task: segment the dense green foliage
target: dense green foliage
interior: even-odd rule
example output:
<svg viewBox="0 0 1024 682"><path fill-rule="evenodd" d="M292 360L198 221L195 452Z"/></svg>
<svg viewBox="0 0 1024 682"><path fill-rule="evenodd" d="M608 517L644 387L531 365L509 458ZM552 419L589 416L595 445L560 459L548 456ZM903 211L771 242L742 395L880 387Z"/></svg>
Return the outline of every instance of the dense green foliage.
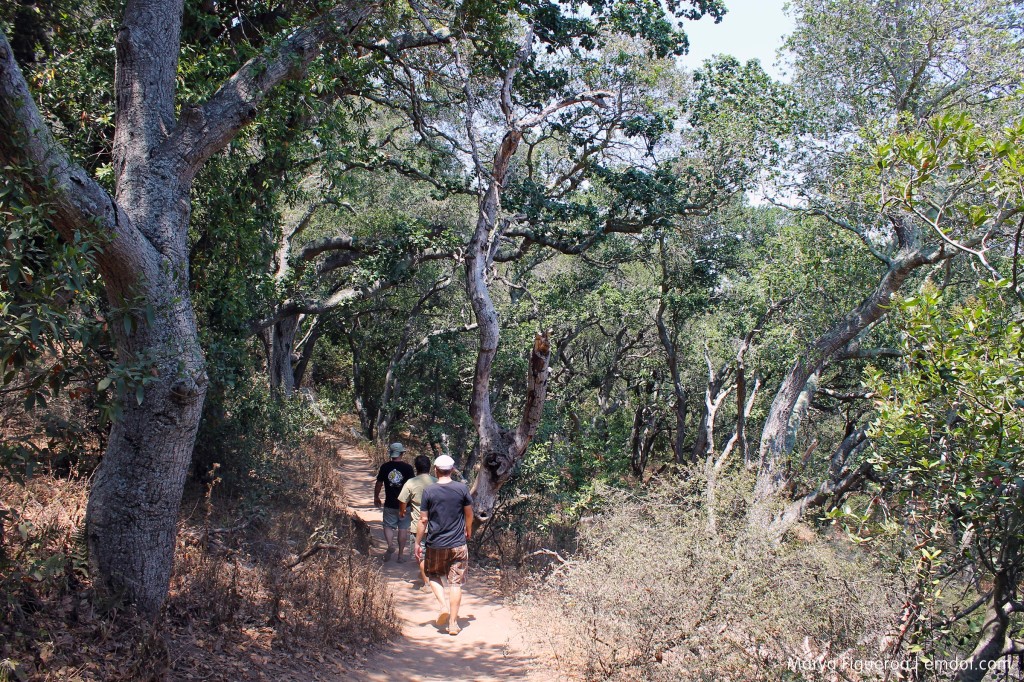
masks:
<svg viewBox="0 0 1024 682"><path fill-rule="evenodd" d="M15 474L25 475L39 459L65 466L89 449L83 441L99 428L89 421L95 421L97 397L94 387L107 374L110 355L105 327L107 323L99 296L93 256L101 246L82 234L74 244L62 243L48 225L48 208L27 197L16 180L21 169L8 166L0 184L0 215L3 219L3 242L0 246L0 268L5 273L0 288L0 365L3 369L4 426L13 437L5 438L0 453L0 466ZM61 397L70 400L69 410L50 410L41 421L26 420L21 414L46 409L49 403ZM104 416L117 409L107 398L99 403ZM84 423L80 421L82 401L92 406ZM113 321L122 324L123 311Z"/></svg>
<svg viewBox="0 0 1024 682"><path fill-rule="evenodd" d="M871 460L884 477L883 492L892 517L879 517L872 506L846 515L857 520L855 534L861 542L907 548L900 558L915 581L913 618L907 620L911 647L925 656L947 655L958 646L973 646L986 612L963 609L954 598L964 573L982 576L987 583L1005 580L1007 588L1015 589L1022 563L1021 455L1020 436L1024 421L1024 401L1021 396L1024 350L1019 304L1006 281L981 281L977 293L952 306L932 287L901 301L899 326L906 363L894 377L875 370L867 379L875 394L876 416L870 431L874 449Z"/></svg>
<svg viewBox="0 0 1024 682"><path fill-rule="evenodd" d="M909 510L910 532L928 544L922 549L937 557L945 551L964 552L994 572L1020 561L1022 511L1019 489L1023 483L1021 437L1024 426L1024 342L1020 315L1007 282L982 282L979 293L944 315L941 297L931 290L903 300L906 368L889 382L877 373L872 382L878 396L878 415L871 432L879 453L876 460L884 473L892 475L891 483L899 499Z"/></svg>
<svg viewBox="0 0 1024 682"><path fill-rule="evenodd" d="M687 592L679 580L703 558L753 586L729 599L755 599L791 584L816 624L849 612L862 640L838 629L815 646L859 646L875 635L889 657L969 654L977 639L975 609L956 617L1000 574L1015 592L1021 563L1022 405L1020 256L1024 210L1021 4L987 0L924 0L914 3L794 0L787 49L793 80L776 83L759 64L720 55L689 72L673 58L687 51L686 21L721 21L727 6L718 0L451 2L384 2L350 38L328 40L305 72L267 93L250 122L199 170L192 186L187 280L209 381L191 474L207 483L222 475L231 494L251 505L288 486L278 452L342 412L356 412L363 436L382 443L398 437L431 454L451 453L471 478L479 444L470 406L480 342L466 288L467 252L504 134L526 121L501 194L486 278L502 331L488 385L496 419L514 426L522 416L533 336L547 331L553 347L547 397L535 436L477 550L520 559L540 545L572 552L581 520L606 519L582 544L582 564L558 578L573 595L595 575L616 575L616 555L628 551L620 523L650 524L646 546L676 529L708 546L644 576L646 588ZM95 259L105 246L84 225L73 243L56 237L48 204L27 190L26 169L10 163L0 179L0 350L4 469L21 477L40 461L69 476L89 473L123 404L143 403L153 376L149 357L115 358L111 332L151 325L155 312L143 302L107 302ZM96 0L3 6L0 24L59 143L105 188L114 191L114 37L123 3ZM319 19L330 2L187 2L182 25L176 116L212 95L248 59L278 50L294 31ZM836 592L817 610L807 576L784 583L758 582L773 562L854 580L884 568L869 601L853 606ZM909 635L893 645L863 609L888 597L916 605L915 617L885 612ZM848 521L855 543L817 538L805 548L784 544L831 521ZM585 603L607 613L628 596L610 591L560 603L568 615ZM782 530L741 552L735 542L766 525ZM768 618L750 624L749 643L772 643ZM689 611L658 636L675 642ZM644 516L645 503L685 510ZM630 668L650 672L649 650L643 652ZM773 474L771 504L756 497ZM775 526L754 514L767 503Z"/></svg>

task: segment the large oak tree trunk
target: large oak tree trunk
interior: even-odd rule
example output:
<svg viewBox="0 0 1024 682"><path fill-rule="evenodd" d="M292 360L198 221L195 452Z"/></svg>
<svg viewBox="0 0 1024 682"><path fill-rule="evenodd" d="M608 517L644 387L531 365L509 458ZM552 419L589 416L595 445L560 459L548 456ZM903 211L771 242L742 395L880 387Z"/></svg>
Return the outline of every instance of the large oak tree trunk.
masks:
<svg viewBox="0 0 1024 682"><path fill-rule="evenodd" d="M511 477L515 467L523 458L541 420L549 373L550 345L547 334L539 333L535 338L530 360L526 403L519 426L515 431L504 429L488 414L482 419L473 414L480 438L477 453L480 464L473 487L474 511L481 520L488 519L496 506L500 489Z"/></svg>
<svg viewBox="0 0 1024 682"><path fill-rule="evenodd" d="M295 368L295 347L297 334L299 330L299 315L290 315L278 321L269 329L268 360L268 369L271 391L275 396L284 397L290 396L297 387Z"/></svg>
<svg viewBox="0 0 1024 682"><path fill-rule="evenodd" d="M177 157L156 152L176 125L174 101L182 1L165 3L129 2L115 41L117 60L115 87L117 107L113 153L116 188L114 200L155 251L158 266L129 284L120 279L124 263L103 273L108 296L115 307L137 300L154 310L154 323L115 334L120 361L152 363L157 380L146 388L141 405L131 395L122 399L124 415L114 424L108 447L90 491L85 522L91 557L106 588L126 594L145 613L156 614L166 595L173 563L174 541L180 501L205 395L206 381L196 322L189 295L187 228L190 215L191 174L183 173Z"/></svg>
<svg viewBox="0 0 1024 682"><path fill-rule="evenodd" d="M158 376L146 386L141 405L132 394L123 399L123 416L113 424L108 447L94 478L87 507L86 526L91 559L107 591L124 596L146 613L156 614L166 596L172 569L179 506L207 386L192 307L181 283L168 281L151 289L145 299L157 308L156 323L117 339L120 359L143 358L153 359L152 371ZM168 294L178 291L176 304Z"/></svg>
<svg viewBox="0 0 1024 682"><path fill-rule="evenodd" d="M95 230L104 237L104 247L97 259L106 294L118 322L111 325L120 363L143 368L146 379L140 404L134 387L121 397L122 415L113 425L107 449L92 484L86 516L87 539L100 587L122 595L146 613L155 616L166 596L172 564L178 510L206 390L204 364L188 290L187 234L191 173L183 172L182 157L160 149L175 126L174 96L182 2L163 3L129 2L116 41L117 68L115 82L117 114L113 152L116 192L111 198L58 146L32 102L25 82L11 55L5 38L0 35L0 158L28 166L35 172L34 190L53 206L53 226L70 241L78 230ZM128 310L147 309L148 323Z"/></svg>
<svg viewBox="0 0 1024 682"><path fill-rule="evenodd" d="M323 12L310 26L293 31L279 46L249 61L204 104L183 106L178 120L175 97L183 0L128 0L115 43L116 61L115 81L116 111L113 158L116 193L112 197L56 143L14 58L6 36L0 32L0 161L31 169L28 189L49 206L53 227L68 241L81 231L100 237L104 247L96 258L108 300L117 313L145 307L149 320L112 325L119 361L147 370L141 403L133 390L121 397L123 414L113 427L107 450L93 481L86 516L86 532L99 586L119 594L149 616L156 616L166 595L172 566L178 510L207 386L194 311L190 301L187 239L191 184L199 168L254 118L266 93L285 80L302 76L325 40L336 40L355 29L377 6L375 2Z"/></svg>

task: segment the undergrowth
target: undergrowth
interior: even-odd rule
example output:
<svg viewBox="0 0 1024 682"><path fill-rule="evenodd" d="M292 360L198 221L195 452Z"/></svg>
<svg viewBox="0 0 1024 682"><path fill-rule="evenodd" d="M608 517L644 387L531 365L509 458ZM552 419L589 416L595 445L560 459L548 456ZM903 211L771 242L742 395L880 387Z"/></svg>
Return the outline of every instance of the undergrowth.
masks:
<svg viewBox="0 0 1024 682"><path fill-rule="evenodd" d="M82 530L88 489L88 479L44 472L24 482L0 480L3 519L0 551L0 680L249 679L256 668L276 679L310 679L311 671L333 665L344 670L346 659L395 634L393 605L384 580L367 557L368 529L347 515L342 480L333 467L336 445L329 433L306 438L299 445L268 452L281 482L258 500L225 494L215 471L186 491L169 599L158 625L152 625L115 603L104 603L95 597Z"/></svg>
<svg viewBox="0 0 1024 682"><path fill-rule="evenodd" d="M601 511L579 530L580 552L556 561L546 579L532 587L522 600L524 614L537 636L534 653L552 662L565 679L631 681L692 680L748 682L840 679L860 680L884 678L851 669L860 661L900 662L884 647L901 602L899 589L866 556L853 550L843 538L827 539L806 528L800 539L777 544L748 529L743 520L749 481L719 484L719 515L713 528L709 522L699 475L657 483L640 493L606 489L593 502Z"/></svg>

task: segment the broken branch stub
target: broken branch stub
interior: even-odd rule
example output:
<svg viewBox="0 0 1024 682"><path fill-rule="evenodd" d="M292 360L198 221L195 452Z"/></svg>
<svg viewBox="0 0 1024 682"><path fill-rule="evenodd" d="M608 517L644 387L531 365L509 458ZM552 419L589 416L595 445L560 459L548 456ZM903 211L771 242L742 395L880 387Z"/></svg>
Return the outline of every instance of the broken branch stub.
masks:
<svg viewBox="0 0 1024 682"><path fill-rule="evenodd" d="M475 516L482 521L489 519L496 506L500 489L510 479L515 467L523 458L541 420L548 381L551 346L549 332L538 332L535 337L530 362L527 396L519 426L514 432L504 428L491 419L489 423L496 424L498 432L490 438L481 438L480 467L472 489Z"/></svg>

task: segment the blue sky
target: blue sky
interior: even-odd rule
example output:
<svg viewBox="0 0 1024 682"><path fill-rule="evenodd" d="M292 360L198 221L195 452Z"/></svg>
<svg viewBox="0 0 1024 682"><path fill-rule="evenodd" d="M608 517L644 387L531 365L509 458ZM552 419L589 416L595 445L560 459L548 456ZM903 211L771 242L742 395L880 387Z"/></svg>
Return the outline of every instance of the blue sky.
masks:
<svg viewBox="0 0 1024 682"><path fill-rule="evenodd" d="M719 25L706 18L695 22L686 22L684 26L690 40L690 53L681 59L682 63L689 68L698 68L706 58L716 54L730 54L743 61L757 57L768 73L777 78L785 78L784 74L774 66L776 59L776 51L782 44L783 37L792 31L793 22L782 10L785 0L724 0L728 11Z"/></svg>

